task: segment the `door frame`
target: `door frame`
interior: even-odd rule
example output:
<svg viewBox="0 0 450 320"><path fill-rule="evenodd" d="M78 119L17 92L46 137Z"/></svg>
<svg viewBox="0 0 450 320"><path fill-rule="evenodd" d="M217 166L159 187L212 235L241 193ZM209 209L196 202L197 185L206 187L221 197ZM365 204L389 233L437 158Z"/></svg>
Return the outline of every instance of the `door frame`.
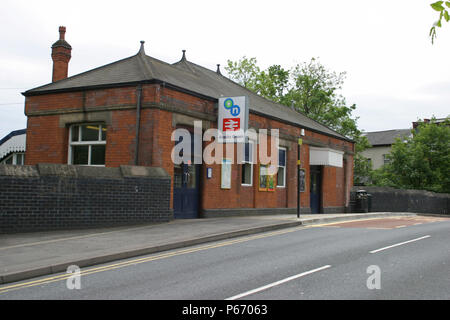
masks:
<svg viewBox="0 0 450 320"><path fill-rule="evenodd" d="M181 215L177 215L175 211L175 184L173 187L173 210L175 219L196 218L200 218L200 214L202 211L201 204L202 206L202 200L203 184L202 182L204 173L203 172L203 164L195 164L193 158L191 158L191 166L193 166L196 173L197 187L196 186L197 191L197 195L196 199L197 203L197 211L195 215L185 217ZM191 135L191 139L192 147L193 149L194 137L194 127L187 125L177 125L175 129L185 129L189 131ZM182 171L182 186L185 182L184 173L185 173L185 169L188 165L183 163L179 165L183 168ZM173 180L175 183L175 170L174 172ZM203 153L203 142L201 139L202 149ZM202 131L202 137L203 135L203 129ZM175 167L175 164L172 165Z"/></svg>
<svg viewBox="0 0 450 320"><path fill-rule="evenodd" d="M309 181L310 185L309 191L310 189L310 205L311 213L323 213L323 166L310 165L310 177ZM314 194L317 195L317 212L313 212L313 207L312 203L313 197L312 191L313 183L312 184L313 175L317 175L317 179L316 183L318 186L317 191L318 192Z"/></svg>

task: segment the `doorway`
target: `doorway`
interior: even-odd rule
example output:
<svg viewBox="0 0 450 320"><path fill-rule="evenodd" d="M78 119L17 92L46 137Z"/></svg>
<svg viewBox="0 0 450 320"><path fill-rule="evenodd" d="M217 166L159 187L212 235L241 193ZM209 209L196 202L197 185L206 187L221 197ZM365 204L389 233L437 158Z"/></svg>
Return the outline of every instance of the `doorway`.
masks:
<svg viewBox="0 0 450 320"><path fill-rule="evenodd" d="M174 218L181 219L198 218L200 189L200 180L201 164L194 164L194 134L189 130L191 134L191 150L186 150L190 155L188 163L174 164L173 200ZM174 144L181 143L181 139Z"/></svg>
<svg viewBox="0 0 450 320"><path fill-rule="evenodd" d="M322 202L321 204L322 198L322 166L310 166L310 203L311 213L322 213Z"/></svg>
<svg viewBox="0 0 450 320"><path fill-rule="evenodd" d="M190 164L184 164L175 165L174 172L174 192L173 190L174 198L173 204L174 210L174 218L182 219L191 218L198 218L199 190L199 183L200 165Z"/></svg>

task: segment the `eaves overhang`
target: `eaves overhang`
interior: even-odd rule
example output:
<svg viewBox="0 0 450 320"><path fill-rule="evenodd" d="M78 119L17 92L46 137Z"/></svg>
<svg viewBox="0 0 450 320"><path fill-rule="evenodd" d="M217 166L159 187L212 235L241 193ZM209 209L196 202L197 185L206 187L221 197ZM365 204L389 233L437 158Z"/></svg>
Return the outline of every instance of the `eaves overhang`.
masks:
<svg viewBox="0 0 450 320"><path fill-rule="evenodd" d="M158 79L150 79L148 80L144 80L128 82L85 86L50 90L30 91L26 91L21 94L26 97L27 97L61 93L75 92L114 88L136 86L144 84L159 84L165 87L173 89L180 92L185 93L210 101L217 103L219 98L209 96L187 89L169 83ZM313 128L283 119L253 109L249 109L250 113L274 120L299 128L305 129L309 131L348 142L355 143L355 141L349 138L330 134Z"/></svg>

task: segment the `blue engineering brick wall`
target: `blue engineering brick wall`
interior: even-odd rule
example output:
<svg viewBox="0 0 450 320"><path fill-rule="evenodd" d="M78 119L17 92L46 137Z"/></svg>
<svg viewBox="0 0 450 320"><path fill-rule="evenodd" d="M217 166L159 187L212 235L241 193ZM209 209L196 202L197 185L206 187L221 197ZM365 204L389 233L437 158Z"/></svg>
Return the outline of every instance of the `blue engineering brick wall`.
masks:
<svg viewBox="0 0 450 320"><path fill-rule="evenodd" d="M35 166L22 166L0 165L0 233L9 233L66 229L115 226L168 221L173 219L173 212L170 206L171 178L162 168L123 166L116 168L92 167L82 167L53 164L39 164Z"/></svg>

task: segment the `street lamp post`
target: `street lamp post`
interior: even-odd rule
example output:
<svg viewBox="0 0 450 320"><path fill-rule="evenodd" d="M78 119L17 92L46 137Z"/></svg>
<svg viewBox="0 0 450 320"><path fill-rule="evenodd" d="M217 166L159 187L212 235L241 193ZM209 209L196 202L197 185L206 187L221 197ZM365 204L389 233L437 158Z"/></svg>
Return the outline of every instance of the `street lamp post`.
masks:
<svg viewBox="0 0 450 320"><path fill-rule="evenodd" d="M298 141L298 146L297 150L298 150L297 170L298 177L297 189L297 195L298 193L297 200L297 218L300 218L300 210L301 212L300 205L301 185L301 151L302 139L299 138Z"/></svg>

